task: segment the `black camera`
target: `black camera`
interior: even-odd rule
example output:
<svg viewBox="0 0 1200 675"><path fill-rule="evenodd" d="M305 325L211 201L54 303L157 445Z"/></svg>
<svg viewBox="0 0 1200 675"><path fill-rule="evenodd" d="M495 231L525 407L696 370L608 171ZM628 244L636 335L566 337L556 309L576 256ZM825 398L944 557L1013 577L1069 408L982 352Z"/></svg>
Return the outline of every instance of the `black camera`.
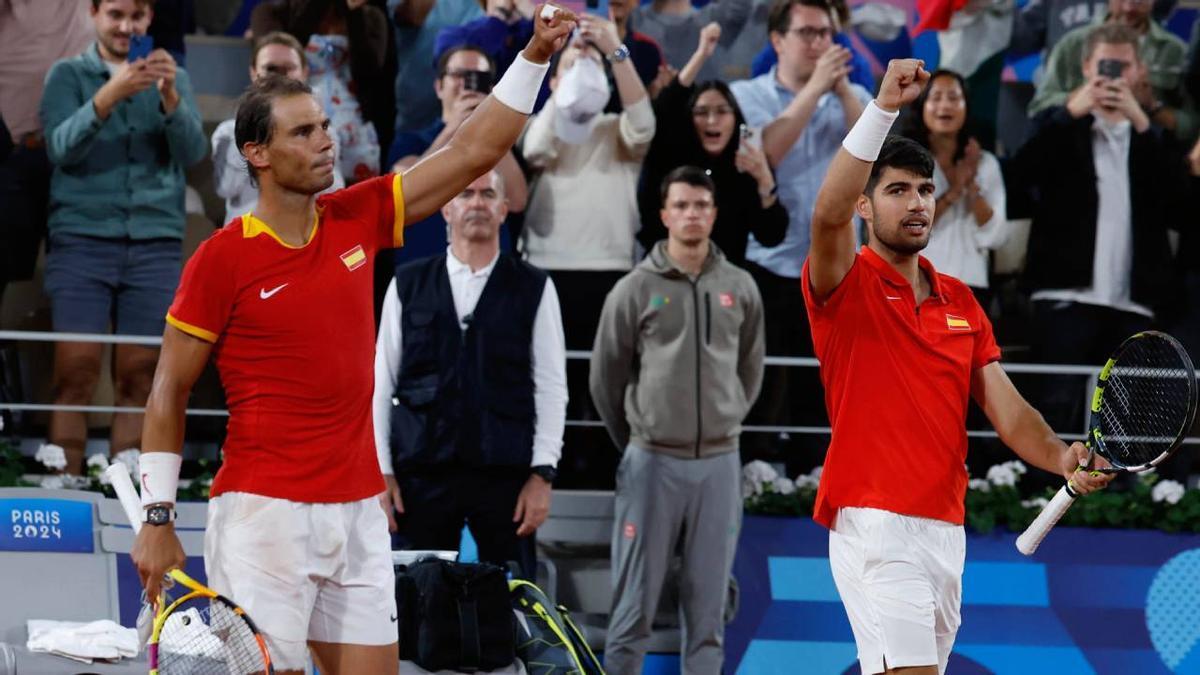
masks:
<svg viewBox="0 0 1200 675"><path fill-rule="evenodd" d="M1119 79L1122 75L1124 70L1128 64L1124 61L1115 59L1101 59L1097 65L1097 73L1101 76L1110 79Z"/></svg>
<svg viewBox="0 0 1200 675"><path fill-rule="evenodd" d="M464 91L472 91L487 94L491 92L493 85L493 78L491 73L486 71L478 71L470 70L462 73L462 87Z"/></svg>

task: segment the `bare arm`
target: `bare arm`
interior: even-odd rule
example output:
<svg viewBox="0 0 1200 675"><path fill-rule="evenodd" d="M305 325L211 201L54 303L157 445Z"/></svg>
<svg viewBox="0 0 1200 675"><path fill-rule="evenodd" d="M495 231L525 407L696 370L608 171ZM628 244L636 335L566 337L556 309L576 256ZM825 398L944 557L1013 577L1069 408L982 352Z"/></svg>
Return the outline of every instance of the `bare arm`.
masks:
<svg viewBox="0 0 1200 675"><path fill-rule="evenodd" d="M421 221L440 208L478 177L495 166L513 145L525 123L526 115L510 108L489 96L459 129L444 147L418 162L403 174L406 225Z"/></svg>
<svg viewBox="0 0 1200 675"><path fill-rule="evenodd" d="M143 448L151 452L181 453L185 423L185 411L190 392L211 354L212 344L189 335L169 325L164 331L163 343L146 409L142 436ZM173 523L163 525L142 527L135 540L131 555L141 581L151 599L158 598L163 575L170 569L183 566L186 557L176 534Z"/></svg>
<svg viewBox="0 0 1200 675"><path fill-rule="evenodd" d="M617 29L614 23L592 15L580 16L580 34L584 39L594 43L606 57L613 54L621 44ZM630 58L626 58L622 62L612 64L612 72L623 108L628 108L647 96L647 92Z"/></svg>
<svg viewBox="0 0 1200 675"><path fill-rule="evenodd" d="M855 89L851 86L848 77L843 76L835 87L835 91L843 108L844 119L847 130L851 129L861 115L865 107L864 105L855 93Z"/></svg>
<svg viewBox="0 0 1200 675"><path fill-rule="evenodd" d="M698 43L695 51L683 68L679 72L678 77L680 84L686 87L691 87L694 83L704 65L711 57L721 36L721 28L719 23L711 22L701 29Z"/></svg>
<svg viewBox="0 0 1200 675"><path fill-rule="evenodd" d="M763 129L762 138L763 149L773 168L777 168L809 123L820 95L811 93L804 89L798 94L779 116Z"/></svg>
<svg viewBox="0 0 1200 675"><path fill-rule="evenodd" d="M1004 443L1026 462L1046 471L1060 475L1073 483L1077 492L1084 494L1102 488L1112 479L1112 475L1093 476L1077 468L1086 461L1087 449L1079 442L1069 447L1059 439L1040 414L1019 393L998 362L993 362L976 370L972 375L971 395L983 410Z"/></svg>
<svg viewBox="0 0 1200 675"><path fill-rule="evenodd" d="M213 345L168 325L164 332L162 347L146 407L142 437L145 450L155 452L181 452L185 423L185 411L192 388L208 361Z"/></svg>
<svg viewBox="0 0 1200 675"><path fill-rule="evenodd" d="M827 172L816 199L811 224L811 240L808 258L809 281L816 298L823 300L836 289L853 265L856 241L852 220L855 204L862 193L870 175L872 163L858 159L840 147Z"/></svg>
<svg viewBox="0 0 1200 675"><path fill-rule="evenodd" d="M810 282L816 297L822 300L835 290L849 271L854 261L855 237L851 220L858 200L863 193L869 179L873 163L857 158L844 148L840 147L827 172L816 199L812 220L812 234L808 261ZM929 77L920 60L904 59L890 62L875 103L883 111L894 112L916 99Z"/></svg>
<svg viewBox="0 0 1200 675"><path fill-rule="evenodd" d="M446 145L404 172L405 212L406 225L420 221L439 209L477 177L494 167L512 147L524 126L528 115L510 108L490 94L454 134ZM523 52L523 57L536 64L546 64L554 52L562 47L575 24L573 14L561 9L548 20L540 15L543 9L539 6L535 20L535 34Z"/></svg>

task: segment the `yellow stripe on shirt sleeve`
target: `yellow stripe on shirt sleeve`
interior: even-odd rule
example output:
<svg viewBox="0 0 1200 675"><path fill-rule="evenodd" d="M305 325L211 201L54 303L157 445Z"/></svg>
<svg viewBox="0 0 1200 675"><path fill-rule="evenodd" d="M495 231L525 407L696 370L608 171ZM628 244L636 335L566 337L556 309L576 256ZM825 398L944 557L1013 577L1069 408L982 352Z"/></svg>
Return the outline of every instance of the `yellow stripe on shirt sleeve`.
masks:
<svg viewBox="0 0 1200 675"><path fill-rule="evenodd" d="M405 208L402 184L402 174L396 173L393 178L392 191L394 206L393 239L393 246L397 248L404 246Z"/></svg>
<svg viewBox="0 0 1200 675"><path fill-rule="evenodd" d="M215 333L182 321L173 316L169 313L166 317L167 323L181 331L189 335L214 344L218 341L218 337Z"/></svg>

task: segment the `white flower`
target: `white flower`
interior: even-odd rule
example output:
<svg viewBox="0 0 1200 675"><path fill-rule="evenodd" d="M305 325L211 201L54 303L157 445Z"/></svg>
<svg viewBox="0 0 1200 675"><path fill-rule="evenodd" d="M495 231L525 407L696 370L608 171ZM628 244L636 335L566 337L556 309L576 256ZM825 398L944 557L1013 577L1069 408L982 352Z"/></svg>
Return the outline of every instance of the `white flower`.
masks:
<svg viewBox="0 0 1200 675"><path fill-rule="evenodd" d="M743 499L758 495L762 493L763 484L752 481L750 479L743 477L742 484L742 491Z"/></svg>
<svg viewBox="0 0 1200 675"><path fill-rule="evenodd" d="M1018 473L1010 463L1003 463L989 468L987 474L987 481L997 486L1015 486L1018 478Z"/></svg>
<svg viewBox="0 0 1200 675"><path fill-rule="evenodd" d="M1163 480L1152 487L1151 497L1155 503L1165 501L1169 504L1175 504L1179 502L1185 494L1186 488L1179 483L1173 480Z"/></svg>
<svg viewBox="0 0 1200 675"><path fill-rule="evenodd" d="M88 477L65 474L61 476L63 480L63 487L67 489L81 490L87 488L92 480Z"/></svg>
<svg viewBox="0 0 1200 675"><path fill-rule="evenodd" d="M746 464L743 468L742 472L743 478L751 481L755 483L769 483L774 481L778 476L778 472L769 463L759 460L755 460Z"/></svg>
<svg viewBox="0 0 1200 675"><path fill-rule="evenodd" d="M1048 505L1049 501L1047 498L1040 496L1021 501L1021 507L1042 510Z"/></svg>
<svg viewBox="0 0 1200 675"><path fill-rule="evenodd" d="M40 483L41 487L47 489L62 489L65 487L64 476L59 474L43 476Z"/></svg>
<svg viewBox="0 0 1200 675"><path fill-rule="evenodd" d="M823 472L823 465L818 465L810 472L809 476L813 479L819 482Z"/></svg>
<svg viewBox="0 0 1200 675"><path fill-rule="evenodd" d="M132 477L137 477L139 470L140 451L135 448L131 448L122 451L115 456L115 461L125 465Z"/></svg>
<svg viewBox="0 0 1200 675"><path fill-rule="evenodd" d="M785 477L777 477L772 484L773 491L783 495L788 495L794 493L796 489L795 483Z"/></svg>
<svg viewBox="0 0 1200 675"><path fill-rule="evenodd" d="M88 457L86 463L89 468L96 468L102 472L109 466L108 458L103 454L93 454Z"/></svg>
<svg viewBox="0 0 1200 675"><path fill-rule="evenodd" d="M990 492L991 485L987 480L981 479L970 479L968 483L968 489L973 490L977 490L983 492Z"/></svg>
<svg viewBox="0 0 1200 675"><path fill-rule="evenodd" d="M805 475L801 475L796 478L794 482L795 487L800 490L809 489L816 489L819 485L819 479L815 478L810 474Z"/></svg>
<svg viewBox="0 0 1200 675"><path fill-rule="evenodd" d="M67 463L64 450L61 446L50 444L42 444L36 452L35 458L45 466L50 469L55 470L61 470L65 468Z"/></svg>
<svg viewBox="0 0 1200 675"><path fill-rule="evenodd" d="M1018 476L1023 475L1027 473L1027 466L1022 462L1018 460L1012 460L1006 463L1013 469Z"/></svg>

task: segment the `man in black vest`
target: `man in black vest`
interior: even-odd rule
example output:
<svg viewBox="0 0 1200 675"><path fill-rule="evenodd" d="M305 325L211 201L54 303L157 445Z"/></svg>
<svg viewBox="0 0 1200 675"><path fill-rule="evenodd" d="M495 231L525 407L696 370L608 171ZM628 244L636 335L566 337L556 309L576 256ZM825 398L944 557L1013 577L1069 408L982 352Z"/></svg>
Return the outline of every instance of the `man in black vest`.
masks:
<svg viewBox="0 0 1200 675"><path fill-rule="evenodd" d="M393 532L398 532L409 549L457 550L463 523L469 527L483 561L500 564L517 560L525 577L533 579L535 560L534 533L549 511L551 488L561 450L567 398L563 328L557 293L546 273L499 251L499 229L508 212L502 179L494 170L476 180L441 210L449 226L450 245L446 254L401 265L385 296L375 363L374 426L380 464L389 490L379 496Z"/></svg>

